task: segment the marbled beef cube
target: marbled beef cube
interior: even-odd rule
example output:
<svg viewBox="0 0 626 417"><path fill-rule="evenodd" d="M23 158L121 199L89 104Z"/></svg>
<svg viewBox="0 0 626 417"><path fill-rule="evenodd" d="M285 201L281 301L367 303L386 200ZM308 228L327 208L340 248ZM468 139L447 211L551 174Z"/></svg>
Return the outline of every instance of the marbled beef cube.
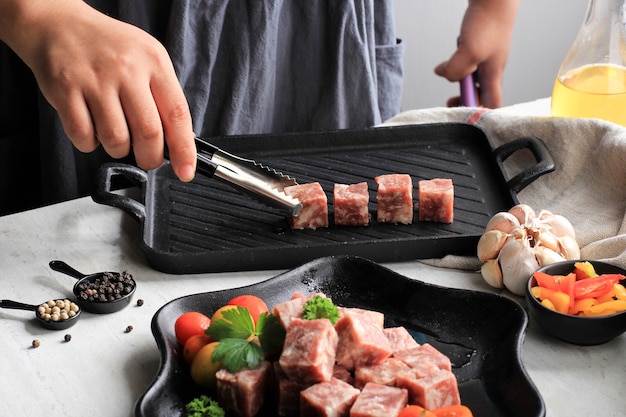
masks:
<svg viewBox="0 0 626 417"><path fill-rule="evenodd" d="M304 383L313 383L331 380L335 364L335 358L338 341L338 335L329 319L304 320L294 317L287 328L283 350L279 359L280 366L290 379L298 380Z"/></svg>
<svg viewBox="0 0 626 417"><path fill-rule="evenodd" d="M443 370L451 371L452 367L450 359L445 355L428 343L424 343L416 348L407 349L402 351L394 352L394 356L402 360L410 366L413 367L417 367L426 363L430 363Z"/></svg>
<svg viewBox="0 0 626 417"><path fill-rule="evenodd" d="M384 317L381 313L375 314L365 314L364 310L347 308L342 310L343 317L336 323L335 328L339 337L339 341L336 353L336 360L337 364L349 370L353 370L359 367L381 363L385 359L391 355L391 347L387 338L384 334L379 317Z"/></svg>
<svg viewBox="0 0 626 417"><path fill-rule="evenodd" d="M300 398L300 392L312 385L311 384L289 379L280 366L279 362L273 362L273 366L277 389L277 416L291 416L299 414Z"/></svg>
<svg viewBox="0 0 626 417"><path fill-rule="evenodd" d="M396 378L396 382L397 386L407 389L409 396L409 403L419 405L430 410L446 406L460 404L460 395L458 389L457 380L455 376L452 372L444 370L439 370L435 373L424 377L420 377L410 373L403 373Z"/></svg>
<svg viewBox="0 0 626 417"><path fill-rule="evenodd" d="M303 306L307 301L316 296L320 296L325 297L325 295L321 293L312 294L294 297L290 300L275 305L272 310L272 313L278 318L284 329L287 329L292 318L302 318Z"/></svg>
<svg viewBox="0 0 626 417"><path fill-rule="evenodd" d="M397 352L403 350L419 347L419 344L413 337L405 327L399 326L397 327L392 327L383 329L384 333L390 342L391 347L393 352Z"/></svg>
<svg viewBox="0 0 626 417"><path fill-rule="evenodd" d="M327 227L329 223L328 218L328 206L327 197L320 184L316 181L315 183L303 184L286 187L283 191L288 195L298 199L302 205L302 209L299 215L290 217L289 221L292 229L313 229Z"/></svg>
<svg viewBox="0 0 626 417"><path fill-rule="evenodd" d="M397 358L389 357L379 364L375 365L363 366L357 368L354 373L354 383L355 387L360 388L364 387L367 383L372 382L383 385L394 386L396 377L401 373L410 371L411 368L406 364Z"/></svg>
<svg viewBox="0 0 626 417"><path fill-rule="evenodd" d="M418 182L418 221L428 221L444 223L452 223L454 216L454 187L451 179L442 179L439 178L430 180L422 180Z"/></svg>
<svg viewBox="0 0 626 417"><path fill-rule="evenodd" d="M363 389L357 398L350 410L350 417L388 417L397 416L400 411L408 404L408 393L406 389L386 386L374 383L368 383Z"/></svg>
<svg viewBox="0 0 626 417"><path fill-rule="evenodd" d="M411 224L413 220L413 207L412 180L410 176L406 174L390 174L374 177L378 185L377 198L377 221L381 223L392 223Z"/></svg>
<svg viewBox="0 0 626 417"><path fill-rule="evenodd" d="M269 361L263 361L253 370L245 369L232 373L225 369L221 369L216 373L217 383L217 400L222 407L228 412L240 417L252 417L256 415L264 403L272 377L272 367Z"/></svg>
<svg viewBox="0 0 626 417"><path fill-rule="evenodd" d="M334 184L334 199L333 208L335 225L353 226L364 226L369 224L369 213L368 209L369 199L369 194L367 182L363 182L355 184Z"/></svg>
<svg viewBox="0 0 626 417"><path fill-rule="evenodd" d="M330 379L332 380L315 384L302 391L300 395L300 417L348 417L350 409L360 392L358 389L345 382L335 378Z"/></svg>

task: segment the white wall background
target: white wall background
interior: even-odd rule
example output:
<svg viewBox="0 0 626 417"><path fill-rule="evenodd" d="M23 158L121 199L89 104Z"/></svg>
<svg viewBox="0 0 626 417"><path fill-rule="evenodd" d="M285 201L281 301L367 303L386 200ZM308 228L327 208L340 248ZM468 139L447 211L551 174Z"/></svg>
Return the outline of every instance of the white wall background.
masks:
<svg viewBox="0 0 626 417"><path fill-rule="evenodd" d="M582 23L588 0L521 0L515 26L508 64L504 74L503 95L503 106L550 96L554 79L561 63ZM404 72L403 110L444 106L448 97L458 95L458 84L453 84L434 74L433 69L439 63L447 59L453 52L464 11L467 5L467 0L394 0L397 37L403 39L405 49Z"/></svg>

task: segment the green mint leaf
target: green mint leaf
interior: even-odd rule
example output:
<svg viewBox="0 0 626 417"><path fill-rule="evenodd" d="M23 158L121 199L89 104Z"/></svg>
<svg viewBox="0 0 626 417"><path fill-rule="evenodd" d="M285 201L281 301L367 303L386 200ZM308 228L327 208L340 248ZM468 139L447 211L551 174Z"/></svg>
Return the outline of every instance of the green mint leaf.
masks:
<svg viewBox="0 0 626 417"><path fill-rule="evenodd" d="M256 342L249 342L243 339L231 338L226 338L221 340L213 353L213 360L222 362L222 367L233 373L245 368L252 369L256 368L264 358L264 354L262 349Z"/></svg>
<svg viewBox="0 0 626 417"><path fill-rule="evenodd" d="M234 338L247 339L255 333L255 329L254 322L247 308L239 306L235 308L226 310L222 312L223 318L211 322L210 326L204 332L215 340L219 341L226 338Z"/></svg>

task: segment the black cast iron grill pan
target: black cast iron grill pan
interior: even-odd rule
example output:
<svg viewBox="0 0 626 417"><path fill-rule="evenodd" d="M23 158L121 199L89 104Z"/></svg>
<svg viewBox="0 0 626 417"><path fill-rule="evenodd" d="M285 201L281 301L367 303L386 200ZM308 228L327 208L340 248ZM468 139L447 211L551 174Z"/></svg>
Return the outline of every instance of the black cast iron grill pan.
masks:
<svg viewBox="0 0 626 417"><path fill-rule="evenodd" d="M148 172L126 164L107 164L100 169L94 201L123 209L141 223L143 250L151 266L159 271L176 274L210 272L279 269L291 268L317 258L330 255L356 255L378 262L391 262L441 257L450 254L475 255L477 242L491 216L518 203L517 193L541 175L554 170L554 164L543 142L535 138L520 138L494 149L484 131L473 125L452 123L375 128L357 131L219 137L210 139L211 143L234 154L252 159L292 176L301 184L318 181L328 195L330 222L329 228L313 230L290 230L285 214L252 199L225 183L199 175L190 184L177 181L169 164ZM417 221L417 201L415 201L415 221L410 225L380 224L376 223L376 175L404 172L412 176L415 188L419 179L451 178L455 186L454 223L444 224ZM355 183L365 181L369 185L371 225L362 227L334 226L332 219L332 191L335 183ZM503 164L511 154L523 150L532 152L532 163L510 179ZM112 191L114 179L120 176L142 188L143 202Z"/></svg>

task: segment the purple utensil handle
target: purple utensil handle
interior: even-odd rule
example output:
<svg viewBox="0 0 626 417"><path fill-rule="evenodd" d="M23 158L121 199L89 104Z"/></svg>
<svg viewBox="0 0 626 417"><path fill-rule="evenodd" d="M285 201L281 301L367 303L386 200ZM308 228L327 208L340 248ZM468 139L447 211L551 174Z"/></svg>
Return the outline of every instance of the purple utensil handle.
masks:
<svg viewBox="0 0 626 417"><path fill-rule="evenodd" d="M460 102L461 106L470 107L477 107L479 102L478 97L477 89L473 73L463 78L460 82Z"/></svg>

